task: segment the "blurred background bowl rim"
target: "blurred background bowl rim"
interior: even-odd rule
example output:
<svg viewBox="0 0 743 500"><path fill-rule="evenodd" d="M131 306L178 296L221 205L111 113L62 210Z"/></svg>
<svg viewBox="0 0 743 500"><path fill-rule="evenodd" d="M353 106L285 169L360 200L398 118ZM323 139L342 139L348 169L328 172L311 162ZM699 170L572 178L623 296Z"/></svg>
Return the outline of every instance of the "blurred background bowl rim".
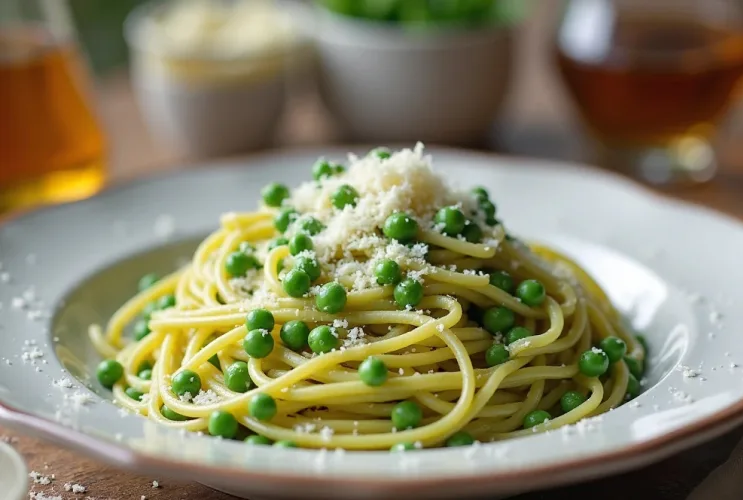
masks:
<svg viewBox="0 0 743 500"><path fill-rule="evenodd" d="M285 0L277 0L273 2L279 14L290 22L294 37L285 45L275 48L248 51L239 55L227 55L215 53L200 53L172 50L149 43L144 38L142 31L152 14L162 10L175 3L171 0L150 0L132 9L126 17L123 24L123 32L125 41L130 48L139 52L178 62L192 62L215 63L254 62L258 63L289 56L294 53L307 50L311 42L311 28L313 24L309 7L297 2Z"/></svg>

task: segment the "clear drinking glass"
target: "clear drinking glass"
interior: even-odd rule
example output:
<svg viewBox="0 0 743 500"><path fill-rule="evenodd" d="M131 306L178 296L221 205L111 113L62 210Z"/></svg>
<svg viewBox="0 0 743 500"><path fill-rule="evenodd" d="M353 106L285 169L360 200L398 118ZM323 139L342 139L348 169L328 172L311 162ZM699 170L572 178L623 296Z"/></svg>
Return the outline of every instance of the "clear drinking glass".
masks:
<svg viewBox="0 0 743 500"><path fill-rule="evenodd" d="M717 164L711 142L720 120L736 96L736 90L743 74L743 3L738 0L569 0L567 4L556 36L555 55L561 75L591 135L596 138L601 163L619 169L655 184L695 183L709 180L714 175Z"/></svg>
<svg viewBox="0 0 743 500"><path fill-rule="evenodd" d="M0 5L0 212L25 206L73 200L92 194L100 188L105 180L103 135L90 103L84 65L74 38L74 32L65 0L1 0Z"/></svg>

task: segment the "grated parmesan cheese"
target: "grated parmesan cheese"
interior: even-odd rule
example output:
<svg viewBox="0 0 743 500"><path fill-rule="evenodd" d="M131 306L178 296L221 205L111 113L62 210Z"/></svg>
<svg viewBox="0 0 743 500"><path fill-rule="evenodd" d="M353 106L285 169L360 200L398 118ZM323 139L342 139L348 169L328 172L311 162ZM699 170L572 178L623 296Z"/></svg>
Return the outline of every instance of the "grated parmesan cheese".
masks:
<svg viewBox="0 0 743 500"><path fill-rule="evenodd" d="M215 404L221 401L221 397L210 389L206 391L200 390L199 394L193 398L193 403L200 406Z"/></svg>

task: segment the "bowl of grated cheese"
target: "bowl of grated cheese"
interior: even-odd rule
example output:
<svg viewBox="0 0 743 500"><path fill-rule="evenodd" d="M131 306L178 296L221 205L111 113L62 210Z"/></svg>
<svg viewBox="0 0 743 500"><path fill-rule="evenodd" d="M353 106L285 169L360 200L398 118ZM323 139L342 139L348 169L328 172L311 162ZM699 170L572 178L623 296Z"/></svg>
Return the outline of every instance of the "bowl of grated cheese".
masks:
<svg viewBox="0 0 743 500"><path fill-rule="evenodd" d="M280 122L290 82L307 69L307 46L302 30L303 6L290 2L236 0L232 2L216 2L201 0L148 3L134 10L126 21L125 32L132 53L131 76L138 102L148 126L156 138L175 150L195 158L231 155L265 147L271 143Z"/></svg>

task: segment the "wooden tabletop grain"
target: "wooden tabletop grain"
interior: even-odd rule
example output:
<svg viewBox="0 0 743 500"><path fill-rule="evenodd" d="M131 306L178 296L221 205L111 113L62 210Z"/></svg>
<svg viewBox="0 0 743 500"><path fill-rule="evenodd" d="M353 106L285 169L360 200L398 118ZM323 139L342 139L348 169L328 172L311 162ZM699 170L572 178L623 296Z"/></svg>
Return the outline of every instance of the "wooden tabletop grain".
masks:
<svg viewBox="0 0 743 500"><path fill-rule="evenodd" d="M545 14L531 20L520 33L513 79L517 81L490 146L506 153L570 159L584 159L585 146L580 138L573 113L549 62L547 47L552 19ZM0 427L0 435L22 453L30 469L55 478L49 485L31 484L30 491L62 496L65 500L90 498L98 500L140 499L175 500L187 499L210 500L225 500L232 497L193 483L177 483L164 478L133 475L30 437L22 437ZM743 436L742 428L723 437L643 470L585 484L518 497L523 500L595 497L607 500L626 498L628 484L636 492L641 491L656 499L676 500L682 498L717 465L726 459L732 448ZM173 168L191 160L163 148L148 134L136 107L125 75L115 75L100 83L98 99L102 118L110 139L111 176L116 181ZM719 152L723 168L717 178L708 185L666 193L671 196L708 206L743 218L743 114L740 109L731 113L720 135ZM293 104L281 130L278 145L308 145L335 142L339 137L331 122L313 99L304 99ZM69 482L84 485L87 490L83 495L65 492L63 485ZM159 488L153 488L153 481L158 481Z"/></svg>

